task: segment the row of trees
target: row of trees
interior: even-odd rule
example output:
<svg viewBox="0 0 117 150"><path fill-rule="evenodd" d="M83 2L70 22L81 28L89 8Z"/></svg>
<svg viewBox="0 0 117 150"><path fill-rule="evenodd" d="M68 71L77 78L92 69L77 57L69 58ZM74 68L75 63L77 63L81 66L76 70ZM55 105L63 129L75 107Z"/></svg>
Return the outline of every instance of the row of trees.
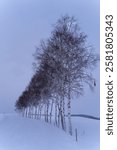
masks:
<svg viewBox="0 0 117 150"><path fill-rule="evenodd" d="M52 116L55 117L54 122L56 126L61 126L63 130L67 130L66 123L66 118L68 118L68 132L72 135L71 109L71 102L75 93L78 96L82 94L84 87L86 83L92 88L94 87L95 81L91 74L89 70L93 69L98 61L98 57L90 46L87 46L86 42L87 36L81 32L75 19L66 15L60 18L54 26L54 29L51 34L50 38L45 41L41 41L40 47L36 49L35 58L35 72L29 84L25 90L16 102L16 109L26 115L30 116L31 118L31 114L35 114L35 118L40 118L43 114L46 122L51 122Z"/></svg>

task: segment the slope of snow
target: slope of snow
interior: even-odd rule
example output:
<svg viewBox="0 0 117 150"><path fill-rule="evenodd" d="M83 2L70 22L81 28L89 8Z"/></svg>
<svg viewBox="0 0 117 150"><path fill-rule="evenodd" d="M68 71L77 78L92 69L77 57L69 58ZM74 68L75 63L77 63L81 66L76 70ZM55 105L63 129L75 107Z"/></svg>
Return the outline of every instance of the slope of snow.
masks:
<svg viewBox="0 0 117 150"><path fill-rule="evenodd" d="M79 118L75 119L74 117L73 121L73 126L78 129L78 142L75 141L75 137L71 136L70 136L61 130L54 126L38 120L25 118L15 115L9 115L1 114L0 117L0 150L99 150L99 137L97 134L97 130L99 121L96 122L92 120L91 122L88 120ZM97 135L97 140L96 138Z"/></svg>
<svg viewBox="0 0 117 150"><path fill-rule="evenodd" d="M100 148L100 127L99 129L100 125L100 121L98 120L91 119L78 117L73 117L73 128L76 129L77 129L78 135L78 144L81 146L79 147L83 149L80 150L99 150Z"/></svg>

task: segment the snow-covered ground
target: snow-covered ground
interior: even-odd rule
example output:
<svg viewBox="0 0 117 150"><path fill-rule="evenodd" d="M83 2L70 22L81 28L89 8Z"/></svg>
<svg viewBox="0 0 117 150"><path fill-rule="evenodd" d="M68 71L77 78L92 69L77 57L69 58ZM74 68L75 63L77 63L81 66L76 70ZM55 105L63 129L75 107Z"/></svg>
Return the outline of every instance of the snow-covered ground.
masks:
<svg viewBox="0 0 117 150"><path fill-rule="evenodd" d="M73 118L73 129L77 128L78 132L78 142L75 141L75 135L71 136L61 130L53 125L48 124L42 121L36 120L35 119L23 118L21 116L10 114L0 114L0 150L99 150L99 120L95 120L91 119L76 117Z"/></svg>

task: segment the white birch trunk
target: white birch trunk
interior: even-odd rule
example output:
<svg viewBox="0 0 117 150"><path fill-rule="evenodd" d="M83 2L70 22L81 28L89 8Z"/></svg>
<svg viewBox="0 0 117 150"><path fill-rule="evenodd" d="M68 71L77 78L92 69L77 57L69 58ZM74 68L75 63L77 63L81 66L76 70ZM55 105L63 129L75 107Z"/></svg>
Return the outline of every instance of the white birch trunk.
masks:
<svg viewBox="0 0 117 150"><path fill-rule="evenodd" d="M58 122L57 124L57 102L55 100L55 124L57 127Z"/></svg>
<svg viewBox="0 0 117 150"><path fill-rule="evenodd" d="M52 120L52 116L53 106L53 102L54 104L53 100L52 100L50 113L50 124Z"/></svg>
<svg viewBox="0 0 117 150"><path fill-rule="evenodd" d="M69 134L72 135L72 128L71 115L71 92L69 87L68 96L68 105L67 103L68 109L68 126Z"/></svg>

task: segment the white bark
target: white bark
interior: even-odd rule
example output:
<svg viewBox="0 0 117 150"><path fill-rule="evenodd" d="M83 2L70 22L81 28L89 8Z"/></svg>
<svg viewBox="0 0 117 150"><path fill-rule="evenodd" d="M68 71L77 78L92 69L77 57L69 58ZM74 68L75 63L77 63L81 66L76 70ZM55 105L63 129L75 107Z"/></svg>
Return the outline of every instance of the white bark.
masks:
<svg viewBox="0 0 117 150"><path fill-rule="evenodd" d="M69 134L72 135L72 128L71 115L71 92L69 87L68 98L68 105L67 103L68 109L68 126Z"/></svg>

